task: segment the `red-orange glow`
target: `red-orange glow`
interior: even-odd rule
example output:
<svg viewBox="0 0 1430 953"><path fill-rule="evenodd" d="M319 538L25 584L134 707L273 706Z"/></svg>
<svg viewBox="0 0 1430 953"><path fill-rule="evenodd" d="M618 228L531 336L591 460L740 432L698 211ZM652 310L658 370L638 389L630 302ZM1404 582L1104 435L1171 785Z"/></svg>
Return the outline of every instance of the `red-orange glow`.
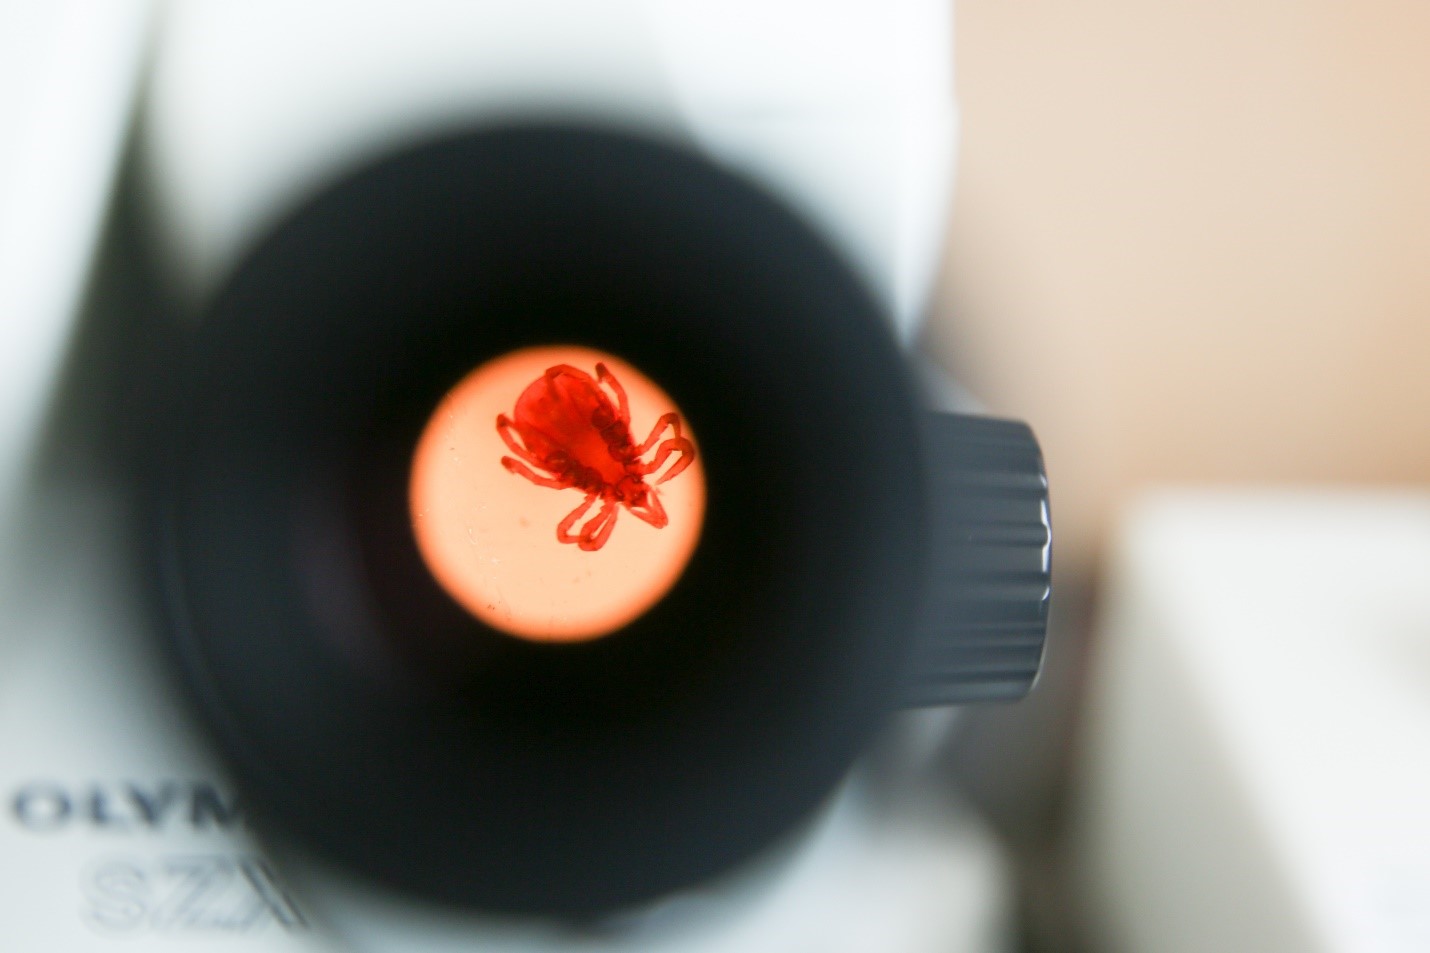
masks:
<svg viewBox="0 0 1430 953"><path fill-rule="evenodd" d="M411 468L410 505L417 543L430 570L450 595L481 620L510 634L538 641L582 641L611 633L642 615L677 582L698 542L705 507L705 478L693 435L668 395L633 366L607 353L571 346L524 348L482 365L457 384L436 408L418 443ZM590 464L589 487L569 486L541 462L552 458L531 424L550 417L552 404L569 415L616 409L622 389L628 401L632 449L639 449L659 423L657 441L626 463L593 456L606 445L585 447L589 434L571 432L561 442ZM608 489L592 500L597 477ZM638 471L657 460L662 464L643 476Z"/></svg>

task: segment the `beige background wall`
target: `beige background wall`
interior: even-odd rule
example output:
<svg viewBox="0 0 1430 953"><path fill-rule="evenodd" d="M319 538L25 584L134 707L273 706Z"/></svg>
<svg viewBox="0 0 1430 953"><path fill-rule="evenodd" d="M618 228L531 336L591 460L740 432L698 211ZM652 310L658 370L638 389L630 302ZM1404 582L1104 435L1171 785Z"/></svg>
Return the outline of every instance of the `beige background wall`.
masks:
<svg viewBox="0 0 1430 953"><path fill-rule="evenodd" d="M1082 574L1118 498L1148 481L1424 481L1430 478L1430 5L1414 0L1362 2L1160 2L960 0L957 51L965 127L945 300L931 343L996 410L1029 418L1045 443L1054 491L1062 569Z"/></svg>

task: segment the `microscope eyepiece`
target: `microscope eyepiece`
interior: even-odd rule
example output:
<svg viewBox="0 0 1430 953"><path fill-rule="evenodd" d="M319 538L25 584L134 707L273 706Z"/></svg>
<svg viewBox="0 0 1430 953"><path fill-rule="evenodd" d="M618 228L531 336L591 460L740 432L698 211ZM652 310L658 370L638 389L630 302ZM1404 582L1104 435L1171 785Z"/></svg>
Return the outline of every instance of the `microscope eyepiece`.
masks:
<svg viewBox="0 0 1430 953"><path fill-rule="evenodd" d="M1036 445L1019 425L941 417L925 409L885 315L855 274L813 229L760 189L685 150L620 134L555 126L510 126L465 133L404 150L354 173L302 205L258 244L195 321L165 393L166 444L150 466L158 627L203 720L259 821L372 878L445 901L511 912L591 913L635 903L727 869L791 829L831 792L886 714L901 705L1017 695L1032 683L1041 653L1048 595L1046 483Z"/></svg>

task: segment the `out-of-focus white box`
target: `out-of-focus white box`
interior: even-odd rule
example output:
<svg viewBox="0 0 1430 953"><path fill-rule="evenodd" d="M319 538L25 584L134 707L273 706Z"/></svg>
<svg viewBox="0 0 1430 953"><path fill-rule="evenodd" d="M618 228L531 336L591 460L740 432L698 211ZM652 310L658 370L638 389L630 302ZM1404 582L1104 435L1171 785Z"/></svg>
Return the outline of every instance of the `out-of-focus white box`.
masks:
<svg viewBox="0 0 1430 953"><path fill-rule="evenodd" d="M1430 494L1206 492L1161 495L1133 508L1125 522L1106 583L1089 693L1072 842L1072 860L1095 948L1117 951L1296 951L1430 951Z"/></svg>

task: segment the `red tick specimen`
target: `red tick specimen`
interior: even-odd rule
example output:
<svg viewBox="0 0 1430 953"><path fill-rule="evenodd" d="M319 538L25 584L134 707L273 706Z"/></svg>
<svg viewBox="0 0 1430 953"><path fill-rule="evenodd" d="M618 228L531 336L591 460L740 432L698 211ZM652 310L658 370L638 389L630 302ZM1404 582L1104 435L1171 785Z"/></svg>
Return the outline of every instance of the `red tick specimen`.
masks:
<svg viewBox="0 0 1430 953"><path fill-rule="evenodd" d="M654 486L676 477L696 459L693 443L682 434L680 417L673 411L661 416L644 442L637 446L631 438L629 409L625 389L603 363L596 363L596 378L566 363L552 367L523 391L516 403L512 419L503 413L496 418L497 431L516 457L502 456L503 467L541 486L554 489L577 488L586 492L585 500L560 521L555 532L559 543L575 543L582 551L600 550L611 536L620 505L656 528L666 527L668 518ZM651 485L644 479L657 471L675 454L679 455L674 464ZM599 502L601 509L574 533L572 528ZM660 442L653 458L646 463L640 459ZM672 435L661 441L668 428Z"/></svg>

